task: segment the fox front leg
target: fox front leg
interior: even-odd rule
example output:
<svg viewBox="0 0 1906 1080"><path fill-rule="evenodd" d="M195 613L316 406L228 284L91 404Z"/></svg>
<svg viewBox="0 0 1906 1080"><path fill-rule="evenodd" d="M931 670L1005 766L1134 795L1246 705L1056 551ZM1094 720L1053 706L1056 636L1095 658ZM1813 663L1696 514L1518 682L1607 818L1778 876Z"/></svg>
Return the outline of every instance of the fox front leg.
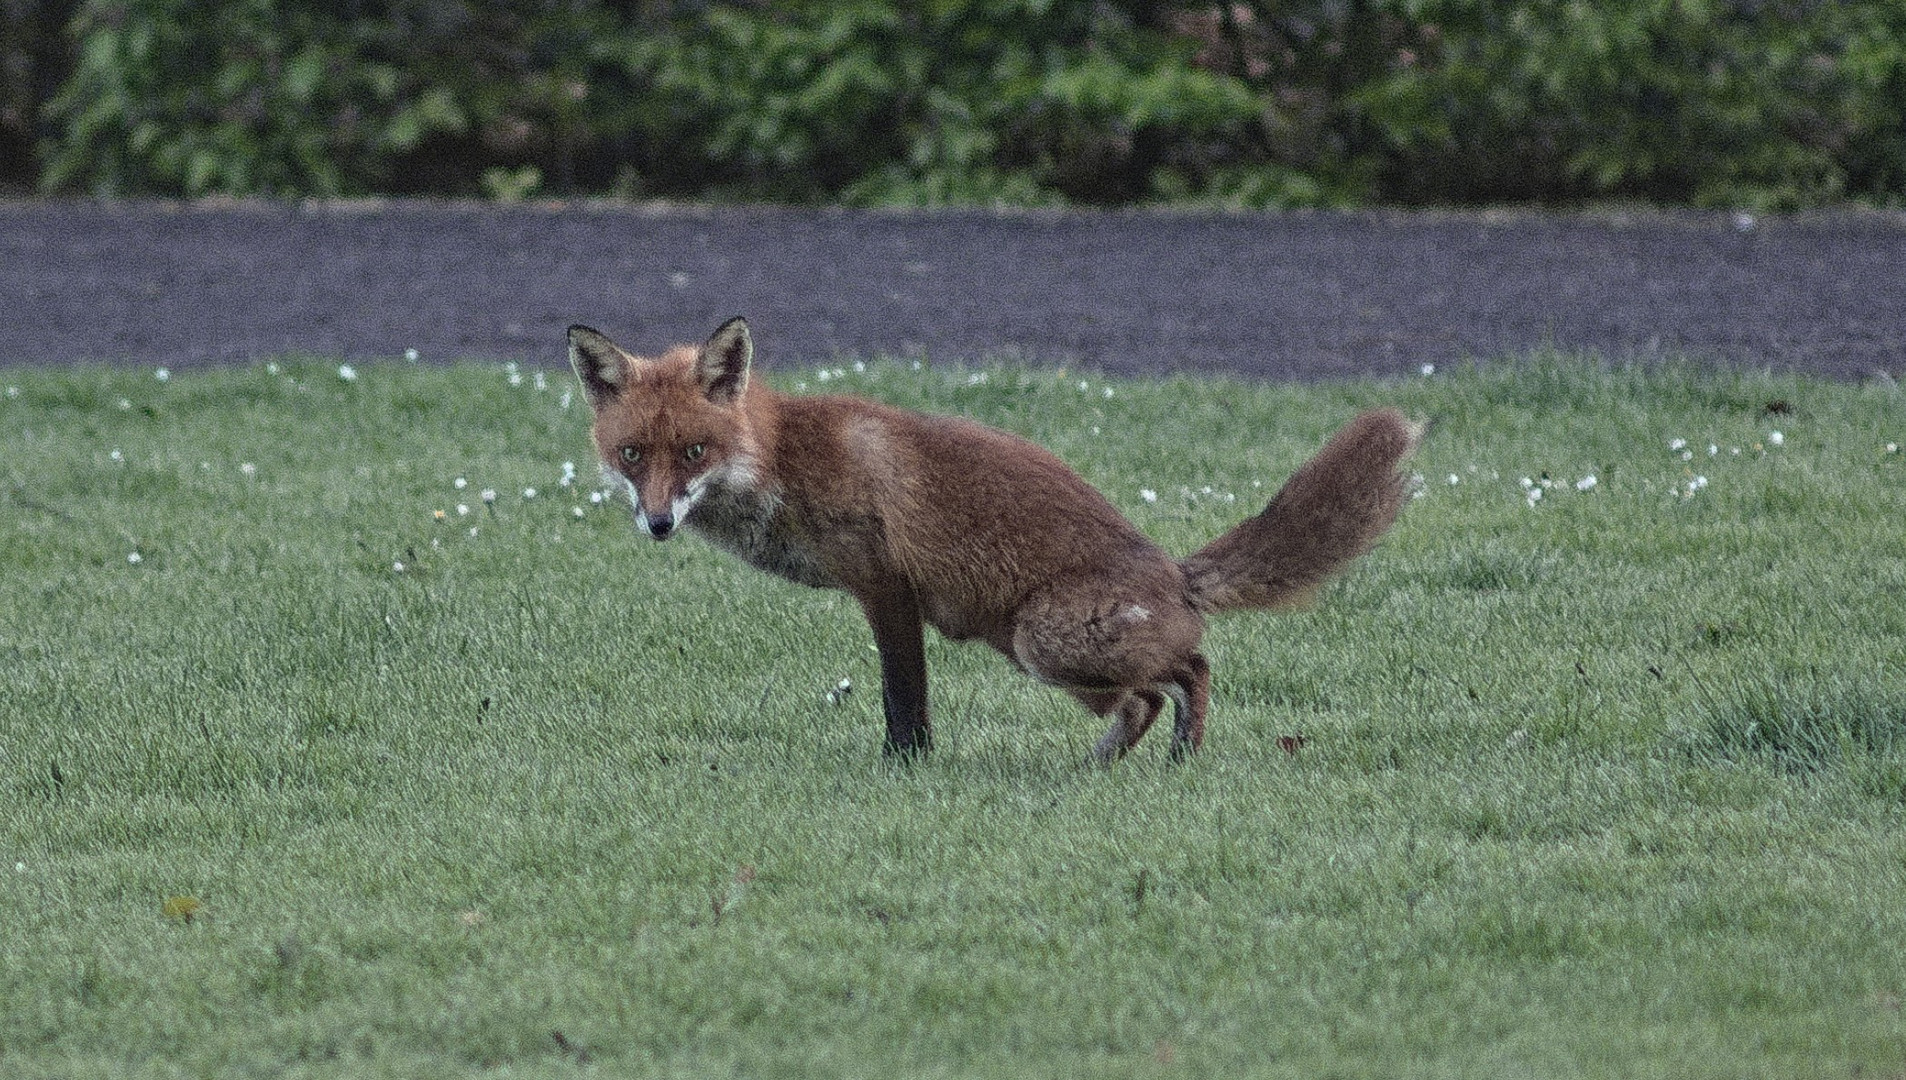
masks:
<svg viewBox="0 0 1906 1080"><path fill-rule="evenodd" d="M915 757L931 749L932 738L927 706L927 685L923 622L918 603L911 589L901 584L892 584L856 595L874 635L881 663L883 704L888 732L883 751L890 756Z"/></svg>

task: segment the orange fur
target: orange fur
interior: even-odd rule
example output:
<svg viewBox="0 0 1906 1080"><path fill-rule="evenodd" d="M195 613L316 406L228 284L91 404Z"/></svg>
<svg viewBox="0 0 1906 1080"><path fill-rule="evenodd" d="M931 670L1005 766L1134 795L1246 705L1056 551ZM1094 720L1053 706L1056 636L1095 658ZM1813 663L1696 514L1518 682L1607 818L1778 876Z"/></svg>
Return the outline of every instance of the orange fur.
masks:
<svg viewBox="0 0 1906 1080"><path fill-rule="evenodd" d="M1164 553L1058 458L1029 441L966 420L924 415L849 396L787 396L751 379L752 345L745 322L735 318L699 348L679 346L655 358L634 357L588 327L571 327L569 353L595 412L594 436L607 472L624 480L641 529L660 540L684 525L759 568L807 585L844 589L862 606L881 656L888 751L912 754L931 747L922 628L930 624L951 640L984 640L1039 680L1064 688L1112 725L1094 753L1109 762L1128 752L1171 699L1175 707L1172 756L1181 757L1203 741L1209 670L1199 650L1206 613L1294 603L1375 544L1394 519L1405 494L1396 469L1421 433L1391 409L1367 413L1351 422L1295 474L1266 510L1181 562Z"/></svg>

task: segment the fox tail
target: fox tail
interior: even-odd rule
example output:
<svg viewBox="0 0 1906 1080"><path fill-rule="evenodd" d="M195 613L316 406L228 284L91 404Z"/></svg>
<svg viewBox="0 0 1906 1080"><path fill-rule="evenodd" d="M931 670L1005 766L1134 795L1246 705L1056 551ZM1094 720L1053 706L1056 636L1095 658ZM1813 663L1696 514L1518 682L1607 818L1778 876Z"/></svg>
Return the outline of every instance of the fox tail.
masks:
<svg viewBox="0 0 1906 1080"><path fill-rule="evenodd" d="M1205 614L1244 609L1288 608L1303 605L1327 581L1374 546L1393 523L1407 495L1407 482L1398 467L1415 449L1425 429L1391 408L1361 413L1331 437L1319 452L1293 474L1265 509L1182 561L1193 605Z"/></svg>

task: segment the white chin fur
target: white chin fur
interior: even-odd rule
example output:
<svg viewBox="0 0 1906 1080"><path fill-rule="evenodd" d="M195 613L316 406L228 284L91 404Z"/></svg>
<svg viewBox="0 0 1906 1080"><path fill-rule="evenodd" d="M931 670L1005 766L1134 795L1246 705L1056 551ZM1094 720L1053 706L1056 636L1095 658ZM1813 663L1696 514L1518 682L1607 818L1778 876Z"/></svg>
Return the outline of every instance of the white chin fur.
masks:
<svg viewBox="0 0 1906 1080"><path fill-rule="evenodd" d="M670 510L676 529L680 529L696 504L707 494L711 487L752 488L758 481L758 467L754 459L745 455L732 458L721 467L690 480L683 495L671 501ZM604 487L622 490L626 495L638 529L645 535L653 535L648 526L641 498L635 485L623 474L606 463L601 463Z"/></svg>

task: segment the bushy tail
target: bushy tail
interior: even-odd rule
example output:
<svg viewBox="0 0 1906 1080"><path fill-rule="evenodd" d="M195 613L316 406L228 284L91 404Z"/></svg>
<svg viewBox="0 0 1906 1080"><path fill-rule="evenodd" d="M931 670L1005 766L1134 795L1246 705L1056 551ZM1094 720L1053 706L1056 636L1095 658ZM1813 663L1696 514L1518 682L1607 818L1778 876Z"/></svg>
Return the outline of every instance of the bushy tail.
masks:
<svg viewBox="0 0 1906 1080"><path fill-rule="evenodd" d="M1424 429L1391 408L1362 413L1336 433L1314 457L1297 470L1262 512L1182 561L1192 602L1203 613L1298 606L1352 561L1369 551L1391 526L1407 496L1407 483L1398 466L1415 448Z"/></svg>

